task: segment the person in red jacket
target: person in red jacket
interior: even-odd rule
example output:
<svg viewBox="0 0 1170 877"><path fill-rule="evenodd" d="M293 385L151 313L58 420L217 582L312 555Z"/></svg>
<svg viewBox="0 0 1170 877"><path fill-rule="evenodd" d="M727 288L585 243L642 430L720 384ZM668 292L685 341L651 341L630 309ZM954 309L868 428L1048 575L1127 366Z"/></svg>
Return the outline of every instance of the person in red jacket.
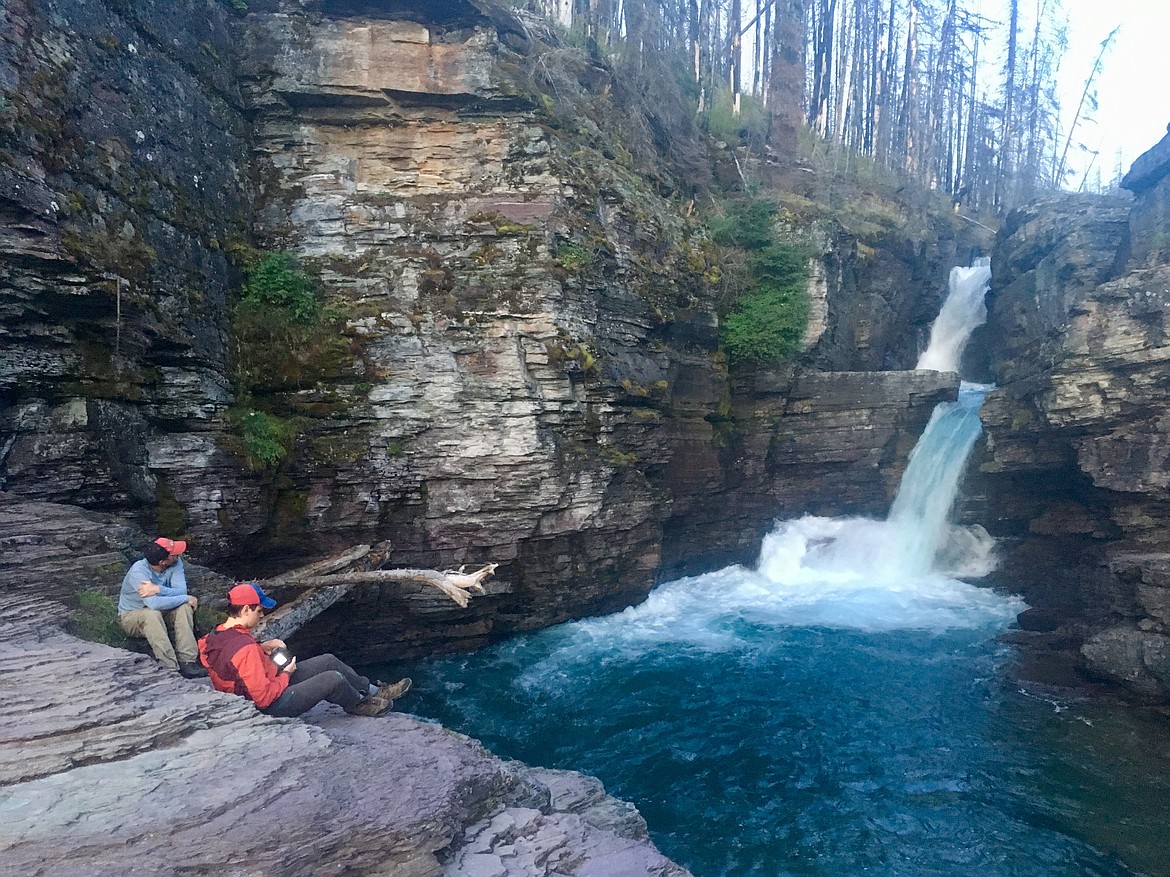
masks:
<svg viewBox="0 0 1170 877"><path fill-rule="evenodd" d="M299 666L295 658L279 668L270 656L274 650L287 648L279 638L259 643L251 632L266 610L277 605L257 584L241 583L233 587L228 593L229 611L227 620L198 641L199 657L217 691L239 695L252 701L262 713L279 717L299 716L323 700L336 704L352 714L374 716L388 712L396 699L410 688L411 679L405 678L394 684L376 685L330 654L307 659Z"/></svg>

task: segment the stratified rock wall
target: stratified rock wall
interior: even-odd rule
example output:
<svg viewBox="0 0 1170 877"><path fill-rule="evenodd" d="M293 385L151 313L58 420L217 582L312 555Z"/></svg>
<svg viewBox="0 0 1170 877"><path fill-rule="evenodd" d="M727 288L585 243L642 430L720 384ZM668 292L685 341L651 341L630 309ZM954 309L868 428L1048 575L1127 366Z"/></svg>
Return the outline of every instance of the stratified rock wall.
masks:
<svg viewBox="0 0 1170 877"><path fill-rule="evenodd" d="M1164 569L1170 545L1170 505L1167 501L1170 429L1166 413L1170 398L1170 267L1150 243L1156 236L1149 223L1166 182L1150 168L1169 166L1146 157L1137 206L1124 199L1072 198L1038 204L1011 215L1005 225L993 259L994 285L987 332L998 386L982 409L987 438L968 511L995 535L1006 538L1000 579L1023 593L1035 609L1021 620L1061 649L1088 640L1084 653L1089 669L1148 695L1165 690L1165 670L1153 669L1166 649L1168 594Z"/></svg>
<svg viewBox="0 0 1170 877"><path fill-rule="evenodd" d="M161 432L199 436L210 430L231 397L225 364L225 304L232 281L223 248L245 229L250 208L250 154L243 105L235 79L234 46L221 4L205 0L154 3L15 0L0 7L0 485L20 495L133 514L145 523L170 490L151 462L153 441ZM190 437L190 456L207 445Z"/></svg>

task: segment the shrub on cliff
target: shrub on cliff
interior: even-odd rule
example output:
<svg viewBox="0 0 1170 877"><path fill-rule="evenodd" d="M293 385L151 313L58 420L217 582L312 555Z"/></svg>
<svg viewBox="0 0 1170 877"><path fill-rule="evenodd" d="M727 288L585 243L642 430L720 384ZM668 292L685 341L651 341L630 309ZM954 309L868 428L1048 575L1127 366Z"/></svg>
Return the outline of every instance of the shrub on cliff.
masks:
<svg viewBox="0 0 1170 877"><path fill-rule="evenodd" d="M745 252L738 271L741 290L731 310L721 322L720 343L732 364L751 362L762 364L783 362L797 353L807 325L809 308L806 285L809 255L803 246L777 239L774 227L776 205L762 198L754 198L736 205L727 215L711 222L712 237L716 242Z"/></svg>
<svg viewBox="0 0 1170 877"><path fill-rule="evenodd" d="M254 469L273 469L290 454L300 428L297 391L311 390L341 370L349 354L349 345L341 333L343 319L336 309L322 305L316 281L303 271L292 253L263 253L242 246L235 254L245 273L241 294L232 311L232 373L237 402L230 415L232 430L228 445Z"/></svg>
<svg viewBox="0 0 1170 877"><path fill-rule="evenodd" d="M232 449L241 455L252 469L273 468L290 454L298 431L295 421L276 417L268 413L252 409L238 408L232 412Z"/></svg>
<svg viewBox="0 0 1170 877"><path fill-rule="evenodd" d="M242 297L238 305L240 311L258 314L266 318L274 313L279 317L301 324L311 324L321 312L313 284L300 268L292 254L287 252L277 252L264 255L254 266L248 270Z"/></svg>

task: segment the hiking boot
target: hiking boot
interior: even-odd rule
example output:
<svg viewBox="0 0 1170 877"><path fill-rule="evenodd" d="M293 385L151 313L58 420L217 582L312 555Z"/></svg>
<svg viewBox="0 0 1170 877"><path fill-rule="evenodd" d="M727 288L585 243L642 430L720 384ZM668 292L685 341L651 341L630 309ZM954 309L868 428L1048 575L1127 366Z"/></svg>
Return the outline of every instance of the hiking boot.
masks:
<svg viewBox="0 0 1170 877"><path fill-rule="evenodd" d="M208 676L208 672L201 664L193 662L188 662L179 664L178 671L184 678L190 679L203 678Z"/></svg>
<svg viewBox="0 0 1170 877"><path fill-rule="evenodd" d="M374 717L379 716L391 710L395 700L382 696L380 692L364 698L352 707L348 708L345 712L355 715Z"/></svg>
<svg viewBox="0 0 1170 877"><path fill-rule="evenodd" d="M376 694L394 700L399 698L411 688L412 680L408 676L393 684L379 683Z"/></svg>

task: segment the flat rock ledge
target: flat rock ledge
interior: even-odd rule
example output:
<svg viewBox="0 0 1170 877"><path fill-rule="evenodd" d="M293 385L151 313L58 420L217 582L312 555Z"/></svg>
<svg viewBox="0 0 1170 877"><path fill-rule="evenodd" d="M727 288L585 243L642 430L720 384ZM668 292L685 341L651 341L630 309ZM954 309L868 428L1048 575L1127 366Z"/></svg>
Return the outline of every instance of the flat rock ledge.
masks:
<svg viewBox="0 0 1170 877"><path fill-rule="evenodd" d="M650 875L681 877L690 873L663 857L648 838L644 821L632 806L609 797L598 780L575 773L534 768L496 758L473 739L401 713L376 719L348 716L328 704L297 720L271 719L240 699L215 692L205 680L189 681L163 671L148 657L78 640L55 626L62 613L26 596L7 595L0 605L0 855L0 874L38 875L217 875L221 877L323 875L614 877Z"/></svg>

